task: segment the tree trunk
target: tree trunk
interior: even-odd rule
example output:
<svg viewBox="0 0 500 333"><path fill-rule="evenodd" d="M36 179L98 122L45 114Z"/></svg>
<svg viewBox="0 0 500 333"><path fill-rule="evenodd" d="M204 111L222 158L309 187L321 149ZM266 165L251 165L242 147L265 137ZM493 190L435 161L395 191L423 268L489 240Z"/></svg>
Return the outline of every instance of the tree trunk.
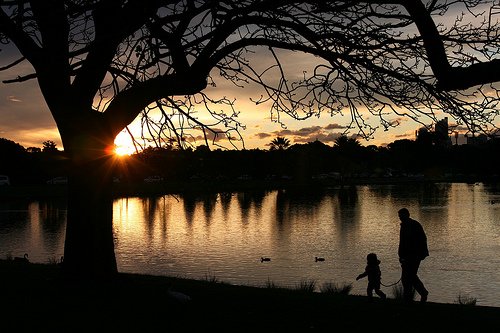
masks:
<svg viewBox="0 0 500 333"><path fill-rule="evenodd" d="M98 279L111 278L117 274L117 267L114 246L112 222L112 186L114 154L112 152L113 140L107 132L94 130L93 133L77 134L73 133L70 138L67 151L69 160L67 222L63 264L64 270L74 278L94 278Z"/></svg>
<svg viewBox="0 0 500 333"><path fill-rule="evenodd" d="M111 174L106 173L106 162L97 160L87 164L73 167L68 181L68 206L66 235L64 251L64 267L67 272L74 276L103 278L111 276L117 273L117 268L114 250L112 222L112 211Z"/></svg>

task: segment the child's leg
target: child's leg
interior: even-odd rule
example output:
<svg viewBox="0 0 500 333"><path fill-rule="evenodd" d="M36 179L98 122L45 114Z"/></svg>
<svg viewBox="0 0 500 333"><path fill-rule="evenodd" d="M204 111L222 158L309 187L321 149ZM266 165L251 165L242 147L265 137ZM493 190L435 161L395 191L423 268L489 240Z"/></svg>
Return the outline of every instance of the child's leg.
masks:
<svg viewBox="0 0 500 333"><path fill-rule="evenodd" d="M367 294L369 298L373 298L373 287L369 284L367 288Z"/></svg>

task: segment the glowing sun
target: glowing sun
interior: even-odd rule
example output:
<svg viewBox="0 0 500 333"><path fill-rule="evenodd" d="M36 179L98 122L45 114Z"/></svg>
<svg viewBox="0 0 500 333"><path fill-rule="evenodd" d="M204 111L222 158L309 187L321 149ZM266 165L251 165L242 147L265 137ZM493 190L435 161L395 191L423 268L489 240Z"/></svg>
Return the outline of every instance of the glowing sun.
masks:
<svg viewBox="0 0 500 333"><path fill-rule="evenodd" d="M115 147L114 152L116 155L121 156L130 155L136 152L133 144L129 134L125 132L121 132L115 139L114 144L115 142Z"/></svg>

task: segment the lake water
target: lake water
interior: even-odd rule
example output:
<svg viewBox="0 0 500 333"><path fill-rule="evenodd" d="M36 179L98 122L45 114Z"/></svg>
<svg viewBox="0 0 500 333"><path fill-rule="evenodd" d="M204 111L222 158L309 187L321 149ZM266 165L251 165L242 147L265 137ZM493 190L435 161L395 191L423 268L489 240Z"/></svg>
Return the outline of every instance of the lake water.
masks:
<svg viewBox="0 0 500 333"><path fill-rule="evenodd" d="M397 254L399 223L397 212L401 207L408 207L413 218L421 222L427 233L430 256L422 262L419 274L429 291L429 301L448 303L456 303L459 296L476 299L478 305L500 306L500 187L486 184L440 183L439 184L371 185L308 191L280 191L229 193L191 196L132 197L115 199L113 229L118 271L214 280L235 284L265 286L270 284L292 288L308 281L315 281L318 290L323 283L331 282L341 286L352 283L352 294L366 295L367 278L355 282L355 277L364 270L367 253L376 252L381 262L383 291L393 298L393 284L399 281L400 271ZM66 219L66 205L64 199L4 201L0 202L0 256L21 256L27 251L32 262L48 262L63 255L64 238ZM315 256L324 257L324 261L315 261ZM261 262L261 257L269 257L270 261Z"/></svg>

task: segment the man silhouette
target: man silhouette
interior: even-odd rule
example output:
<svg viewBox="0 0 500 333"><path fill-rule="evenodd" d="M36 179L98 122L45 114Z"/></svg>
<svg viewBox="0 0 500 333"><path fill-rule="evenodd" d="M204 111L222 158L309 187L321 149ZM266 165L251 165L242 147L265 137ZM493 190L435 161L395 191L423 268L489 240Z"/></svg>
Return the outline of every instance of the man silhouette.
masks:
<svg viewBox="0 0 500 333"><path fill-rule="evenodd" d="M421 302L427 302L428 292L424 285L417 275L420 263L424 259L429 255L427 244L427 238L424 230L422 226L418 221L411 219L408 209L403 208L398 211L399 219L401 220L400 229L400 233L398 253L402 269L402 274L401 279L403 287L403 297L405 301L410 302L413 300L413 288L419 293Z"/></svg>

